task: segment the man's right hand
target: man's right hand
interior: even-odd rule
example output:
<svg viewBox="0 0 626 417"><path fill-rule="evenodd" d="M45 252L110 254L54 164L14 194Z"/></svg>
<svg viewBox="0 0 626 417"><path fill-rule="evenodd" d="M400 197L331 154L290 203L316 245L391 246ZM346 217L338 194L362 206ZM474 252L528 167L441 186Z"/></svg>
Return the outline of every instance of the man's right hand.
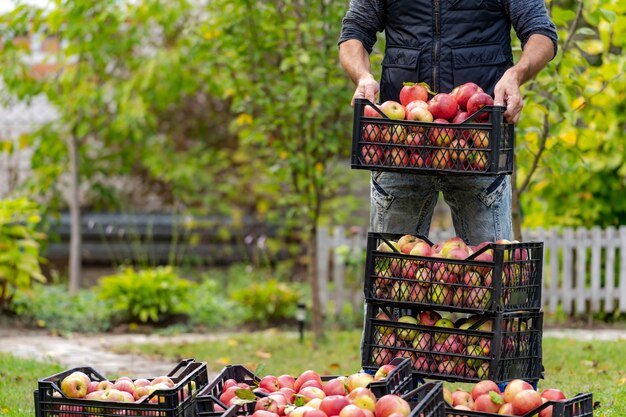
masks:
<svg viewBox="0 0 626 417"><path fill-rule="evenodd" d="M357 86L351 102L353 108L355 99L363 98L375 103L378 96L379 90L379 84L372 75L370 75L360 79L357 84Z"/></svg>

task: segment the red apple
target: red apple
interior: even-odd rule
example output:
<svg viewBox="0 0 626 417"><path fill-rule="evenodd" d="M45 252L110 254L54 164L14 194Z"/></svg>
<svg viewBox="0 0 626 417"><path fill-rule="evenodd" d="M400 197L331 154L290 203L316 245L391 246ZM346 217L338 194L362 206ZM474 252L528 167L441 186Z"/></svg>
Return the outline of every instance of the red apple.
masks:
<svg viewBox="0 0 626 417"><path fill-rule="evenodd" d="M432 163L432 159L429 151L425 150L420 151L415 151L411 153L410 162L410 166L415 167L430 167Z"/></svg>
<svg viewBox="0 0 626 417"><path fill-rule="evenodd" d="M418 315L419 320L419 324L427 326L434 326L436 322L440 320L441 316L438 312L430 310L424 310Z"/></svg>
<svg viewBox="0 0 626 417"><path fill-rule="evenodd" d="M307 387L313 387L321 389L323 389L323 385L322 382L315 380L310 380L305 382L301 385L300 390L301 390Z"/></svg>
<svg viewBox="0 0 626 417"><path fill-rule="evenodd" d="M373 376L365 372L358 372L360 373L355 373L348 376L347 386L350 393L355 389L359 387L366 387L374 380Z"/></svg>
<svg viewBox="0 0 626 417"><path fill-rule="evenodd" d="M434 119L428 108L428 104L423 101L416 101L409 103L411 107L407 106L406 113L406 120L425 122L432 122ZM414 129L419 131L423 129Z"/></svg>
<svg viewBox="0 0 626 417"><path fill-rule="evenodd" d="M347 388L347 378L343 377L339 377L331 379L324 384L323 389L324 393L328 396L337 395L345 395L349 392Z"/></svg>
<svg viewBox="0 0 626 417"><path fill-rule="evenodd" d="M175 384L171 378L167 376L160 376L155 378L151 381L151 385L155 385L160 383L164 383L168 385L171 388L175 386Z"/></svg>
<svg viewBox="0 0 626 417"><path fill-rule="evenodd" d="M384 160L384 151L380 146L376 145L362 145L361 152L363 159L364 164L369 165L376 165L381 164Z"/></svg>
<svg viewBox="0 0 626 417"><path fill-rule="evenodd" d="M543 404L540 393L532 389L524 390L517 393L511 402L513 406L513 410L514 414L519 415L523 415L538 407Z"/></svg>
<svg viewBox="0 0 626 417"><path fill-rule="evenodd" d="M439 118L448 120L452 120L458 112L458 105L456 101L452 95L444 93L440 93L436 95L428 102L429 106L429 110L435 119Z"/></svg>
<svg viewBox="0 0 626 417"><path fill-rule="evenodd" d="M471 409L473 405L474 401L470 393L461 389L457 389L451 393L452 399L451 405L454 406L461 405L465 405Z"/></svg>
<svg viewBox="0 0 626 417"><path fill-rule="evenodd" d="M410 162L410 156L406 149L402 148L395 148L387 149L385 151L384 158L386 165L397 167L408 167Z"/></svg>
<svg viewBox="0 0 626 417"><path fill-rule="evenodd" d="M411 411L409 404L403 399L399 396L391 394L382 396L376 403L374 413L376 417L388 417L394 413L399 413L405 417L409 415Z"/></svg>
<svg viewBox="0 0 626 417"><path fill-rule="evenodd" d="M450 150L446 149L436 149L432 155L431 168L438 169L442 170L451 168Z"/></svg>
<svg viewBox="0 0 626 417"><path fill-rule="evenodd" d="M98 386L100 383L100 381L90 381L90 383L87 389L87 394L98 390Z"/></svg>
<svg viewBox="0 0 626 417"><path fill-rule="evenodd" d="M430 245L425 241L420 239L421 240L417 241L411 249L409 253L410 255L415 256L430 257L432 253L432 249Z"/></svg>
<svg viewBox="0 0 626 417"><path fill-rule="evenodd" d="M292 375L284 374L277 377L278 385L279 383L279 388L289 388L293 390L294 389L295 379Z"/></svg>
<svg viewBox="0 0 626 417"><path fill-rule="evenodd" d="M265 410L257 410L251 415L254 417L280 417L277 413Z"/></svg>
<svg viewBox="0 0 626 417"><path fill-rule="evenodd" d="M428 138L432 144L438 146L445 147L449 146L454 136L454 129L443 126L434 126L429 129ZM432 122L444 125L450 123L446 120L441 118L436 118Z"/></svg>
<svg viewBox="0 0 626 417"><path fill-rule="evenodd" d="M496 393L496 397L500 399L498 402L494 402L491 395L487 393L488 394L483 394L474 399L474 409L477 411L492 413L497 413L501 406L504 402Z"/></svg>
<svg viewBox="0 0 626 417"><path fill-rule="evenodd" d="M513 405L510 403L505 403L499 408L498 413L498 414L503 415L514 415L513 412Z"/></svg>
<svg viewBox="0 0 626 417"><path fill-rule="evenodd" d="M519 392L523 390L533 389L532 385L525 381L520 379L515 379L510 381L505 388L504 393L504 398L505 402L509 403L513 401L513 399L517 394Z"/></svg>
<svg viewBox="0 0 626 417"><path fill-rule="evenodd" d="M467 111L471 114L473 114L481 109L486 106L490 106L494 104L493 98L488 94L484 92L477 92L470 97L467 101ZM488 112L476 118L478 120L486 120L489 116Z"/></svg>
<svg viewBox="0 0 626 417"><path fill-rule="evenodd" d="M483 92L483 89L476 84L471 82L468 82L458 87L458 89L455 95L456 100L459 106L463 110L467 110L467 103L471 96L479 92Z"/></svg>
<svg viewBox="0 0 626 417"><path fill-rule="evenodd" d="M382 366L378 369L377 370L374 375L374 380L376 381L384 379L388 376L389 372L390 374L396 366L391 364L387 364Z"/></svg>
<svg viewBox="0 0 626 417"><path fill-rule="evenodd" d="M315 410L308 410L303 413L302 417L330 417L328 414L318 409L313 409Z"/></svg>
<svg viewBox="0 0 626 417"><path fill-rule="evenodd" d="M109 389L102 394L101 399L102 401L113 402L124 402L125 397L123 393L120 391L116 389Z"/></svg>
<svg viewBox="0 0 626 417"><path fill-rule="evenodd" d="M383 137L382 134L382 130L380 126L376 124L365 124L363 131L363 140L369 142L382 142Z"/></svg>
<svg viewBox="0 0 626 417"><path fill-rule="evenodd" d="M479 395L488 394L491 390L499 394L501 393L500 389L496 383L490 380L484 380L476 383L472 389L472 397L475 401Z"/></svg>
<svg viewBox="0 0 626 417"><path fill-rule="evenodd" d="M415 236L410 234L406 234L401 237L397 240L397 243L400 248L400 251L403 253L408 254L416 243L421 240Z"/></svg>
<svg viewBox="0 0 626 417"><path fill-rule="evenodd" d="M314 398L318 398L322 399L326 396L323 390L319 388L311 386L307 387L305 387L298 391L298 394L305 398L308 401Z"/></svg>
<svg viewBox="0 0 626 417"><path fill-rule="evenodd" d="M231 386L229 387L220 394L219 399L222 403L228 406L230 405L230 401L234 398L236 397L236 391L240 389L241 388L235 385L236 386Z"/></svg>
<svg viewBox="0 0 626 417"><path fill-rule="evenodd" d="M383 116L375 109L371 106L370 105L366 105L364 108L364 117L375 118L382 118Z"/></svg>
<svg viewBox="0 0 626 417"><path fill-rule="evenodd" d="M332 395L326 397L322 399L320 404L319 409L324 412L329 416L337 416L344 407L350 404L350 402L346 396L342 395Z"/></svg>
<svg viewBox="0 0 626 417"><path fill-rule="evenodd" d="M353 404L349 404L340 411L339 416L340 417L365 417L365 415L362 409Z"/></svg>
<svg viewBox="0 0 626 417"><path fill-rule="evenodd" d="M226 391L226 390L232 386L236 386L237 385L237 381L236 380L231 378L224 381L222 388L222 392Z"/></svg>
<svg viewBox="0 0 626 417"><path fill-rule="evenodd" d="M455 149L450 151L452 161L459 162L457 163L462 163L466 161L469 154L469 149L468 151L469 145L465 139L455 139L450 143L450 147Z"/></svg>
<svg viewBox="0 0 626 417"><path fill-rule="evenodd" d="M415 100L428 101L428 90L422 85L411 82L404 82L399 94L400 103L405 106L411 102Z"/></svg>
<svg viewBox="0 0 626 417"><path fill-rule="evenodd" d="M540 395L543 398L554 401L560 401L566 399L565 395L561 390L553 388L549 388L543 390Z"/></svg>
<svg viewBox="0 0 626 417"><path fill-rule="evenodd" d="M388 118L396 120L405 120L405 109L403 105L393 100L389 100L382 103L379 108Z"/></svg>

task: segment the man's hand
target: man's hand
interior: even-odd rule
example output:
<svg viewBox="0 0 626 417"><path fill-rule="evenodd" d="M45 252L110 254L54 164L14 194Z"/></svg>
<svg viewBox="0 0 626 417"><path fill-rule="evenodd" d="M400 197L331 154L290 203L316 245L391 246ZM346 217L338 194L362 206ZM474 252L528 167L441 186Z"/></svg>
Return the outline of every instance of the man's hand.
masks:
<svg viewBox="0 0 626 417"><path fill-rule="evenodd" d="M356 89L351 102L353 108L355 99L363 98L375 103L379 92L379 84L371 75L363 78L358 81Z"/></svg>
<svg viewBox="0 0 626 417"><path fill-rule="evenodd" d="M506 71L495 87L494 94L494 105L506 106L504 116L507 121L511 123L517 123L519 120L523 106L523 101L520 90L520 80L515 68L514 66Z"/></svg>

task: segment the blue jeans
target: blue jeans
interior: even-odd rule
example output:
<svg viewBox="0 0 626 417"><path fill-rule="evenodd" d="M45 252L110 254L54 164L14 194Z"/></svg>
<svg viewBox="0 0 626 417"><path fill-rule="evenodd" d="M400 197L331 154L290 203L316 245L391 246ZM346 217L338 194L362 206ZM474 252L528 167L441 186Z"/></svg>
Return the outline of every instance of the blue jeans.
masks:
<svg viewBox="0 0 626 417"><path fill-rule="evenodd" d="M429 174L405 174L389 172L373 171L371 181L370 229L374 232L403 234L408 233L428 236L432 217L439 193L442 192L445 202L450 206L455 233L471 245L487 241L494 241L500 239L512 239L511 194L510 176L480 176Z"/></svg>

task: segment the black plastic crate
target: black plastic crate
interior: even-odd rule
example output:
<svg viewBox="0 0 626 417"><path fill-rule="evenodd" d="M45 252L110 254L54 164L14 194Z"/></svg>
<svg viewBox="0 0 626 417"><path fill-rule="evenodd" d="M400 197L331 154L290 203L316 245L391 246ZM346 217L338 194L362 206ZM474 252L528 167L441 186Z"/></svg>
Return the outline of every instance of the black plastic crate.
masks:
<svg viewBox="0 0 626 417"><path fill-rule="evenodd" d="M450 124L389 119L367 99L356 99L354 109L351 168L412 173L438 172L442 173L495 175L512 173L514 155L514 125L505 122L503 115L506 108L502 106L487 106L478 111L462 123ZM364 112L367 105L374 107L380 117L366 117Z"/></svg>
<svg viewBox="0 0 626 417"><path fill-rule="evenodd" d="M170 389L156 390L141 402L129 403L100 401L66 397L60 389L61 381L67 376L76 371L84 372L93 381L102 381L107 379L91 367L81 367L70 369L38 381L38 389L34 391L35 411L36 417L108 417L129 416L180 417L193 417L195 413L195 398L198 392L208 384L208 377L206 363L197 362L192 359L182 360L168 375L176 385Z"/></svg>
<svg viewBox="0 0 626 417"><path fill-rule="evenodd" d="M552 417L593 417L593 402L591 393L583 393L562 401L549 401L530 412L519 417L535 417L540 411L552 406ZM446 404L447 417L488 417L495 415L490 413L475 411L456 410L448 404Z"/></svg>
<svg viewBox="0 0 626 417"><path fill-rule="evenodd" d="M398 356L408 357L412 361L414 374L419 378L441 379L450 381L471 382L490 379L498 383L506 382L517 378L534 382L543 377L542 350L543 312L516 312L474 316L475 321L467 321L452 328L418 324L418 314L424 310L379 303L367 303L366 310L365 331L362 349L362 364L364 369L376 368Z"/></svg>
<svg viewBox="0 0 626 417"><path fill-rule="evenodd" d="M443 387L441 382L428 382L403 395L404 399L409 402L412 410L408 417L446 417L445 411L446 413L445 402L443 396Z"/></svg>
<svg viewBox="0 0 626 417"><path fill-rule="evenodd" d="M219 400L225 381L229 379L233 379L238 382L245 382L253 388L258 385L261 378L242 365L231 365L224 368L203 390L198 393L197 400L198 415L202 417L230 417L230 415L249 415L253 413L255 404L250 402L246 407L233 406L229 408ZM377 398L390 394L401 395L413 389L413 378L411 361L404 358L397 358L388 362L396 366L385 379L371 382L368 387ZM328 381L338 376L321 375L322 382ZM228 416L223 415L228 412Z"/></svg>
<svg viewBox="0 0 626 417"><path fill-rule="evenodd" d="M524 310L541 310L541 298L543 258L543 242L533 242L502 244L491 243L485 246L464 260L457 260L432 257L408 255L397 251L387 251L379 250L379 245L385 243L388 248L403 235L397 234L368 233L367 242L366 271L364 290L365 299L369 302L394 302L447 311L480 313L485 312L491 313ZM427 238L417 236L432 245Z"/></svg>

